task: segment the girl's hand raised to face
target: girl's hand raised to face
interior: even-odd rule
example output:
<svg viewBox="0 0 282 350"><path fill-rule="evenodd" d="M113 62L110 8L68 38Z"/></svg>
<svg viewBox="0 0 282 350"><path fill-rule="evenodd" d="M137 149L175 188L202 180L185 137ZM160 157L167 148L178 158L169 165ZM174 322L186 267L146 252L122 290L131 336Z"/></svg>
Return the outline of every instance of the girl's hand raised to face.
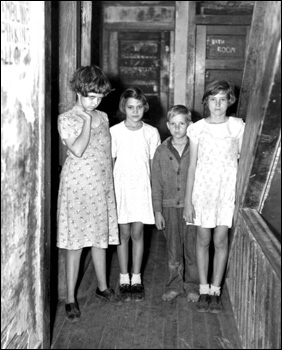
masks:
<svg viewBox="0 0 282 350"><path fill-rule="evenodd" d="M80 117L84 120L91 120L91 115L86 112L83 107L79 105L75 105L73 108L73 111Z"/></svg>

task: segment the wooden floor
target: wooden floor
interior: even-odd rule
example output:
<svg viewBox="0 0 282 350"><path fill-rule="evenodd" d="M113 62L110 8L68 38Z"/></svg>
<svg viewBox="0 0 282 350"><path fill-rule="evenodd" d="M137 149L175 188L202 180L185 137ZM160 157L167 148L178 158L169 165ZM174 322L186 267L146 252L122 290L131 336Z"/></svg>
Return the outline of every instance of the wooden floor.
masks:
<svg viewBox="0 0 282 350"><path fill-rule="evenodd" d="M53 334L52 349L242 349L238 335L228 295L227 289L223 288L222 298L224 310L221 314L198 313L193 302L188 302L185 293L171 302L165 302L160 298L164 291L167 274L165 241L161 232L154 230L146 237L144 257L145 266L143 279L147 298L142 302L133 302L125 303L121 306L112 305L96 297L95 292L97 285L96 279L92 263L90 263L79 287L78 294L78 300L82 314L81 320L73 324L65 319L64 300L58 304ZM116 250L112 249L110 253L111 257L109 281L111 286L117 291L119 271Z"/></svg>

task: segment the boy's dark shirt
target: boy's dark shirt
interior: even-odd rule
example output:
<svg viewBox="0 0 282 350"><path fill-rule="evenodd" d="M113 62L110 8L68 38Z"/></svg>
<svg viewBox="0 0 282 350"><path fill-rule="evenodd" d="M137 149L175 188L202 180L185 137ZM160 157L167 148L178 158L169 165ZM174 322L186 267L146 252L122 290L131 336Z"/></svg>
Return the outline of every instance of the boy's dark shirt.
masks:
<svg viewBox="0 0 282 350"><path fill-rule="evenodd" d="M184 207L184 201L189 161L189 140L186 144L181 156L179 154L172 144L172 137L168 137L157 149L154 156L152 170L152 196L154 212L162 212L162 207L175 207L179 208Z"/></svg>

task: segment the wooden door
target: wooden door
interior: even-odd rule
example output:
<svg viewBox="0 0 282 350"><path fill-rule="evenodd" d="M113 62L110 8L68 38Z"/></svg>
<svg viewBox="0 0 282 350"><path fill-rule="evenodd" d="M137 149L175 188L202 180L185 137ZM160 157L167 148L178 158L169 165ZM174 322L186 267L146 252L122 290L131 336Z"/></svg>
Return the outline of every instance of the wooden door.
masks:
<svg viewBox="0 0 282 350"><path fill-rule="evenodd" d="M204 108L202 104L202 98L207 84L214 80L222 79L226 79L232 82L235 86L235 91L238 99L242 81L249 27L245 25L234 25L230 26L222 25L197 25L196 30L196 64L195 87L195 99L194 103L195 111L201 116L206 117L208 112ZM228 112L229 115L236 115L237 102L235 103Z"/></svg>
<svg viewBox="0 0 282 350"><path fill-rule="evenodd" d="M168 100L168 71L165 71L167 67L164 63L168 61L167 57L169 45L167 32L159 32L153 33L141 32L135 33L125 32L119 34L119 49L118 62L119 76L125 88L132 86L138 86L144 93L148 100L150 108L148 112L147 119L150 124L158 124L158 119L162 114L162 109L167 110Z"/></svg>
<svg viewBox="0 0 282 350"><path fill-rule="evenodd" d="M104 69L110 78L116 90L109 99L111 106L106 106L106 98L101 106L109 115L109 117L113 116L113 123L119 122L121 117L119 116L117 101L115 104L115 110L112 112L115 93L118 101L121 94L126 88L134 86L140 88L147 97L150 109L144 116L143 120L159 129L162 139L167 136L167 129L165 125L165 120L168 108L170 95L169 90L170 50L170 31L155 31L151 32L133 31L110 31L105 34L104 41L103 62L108 56L108 63L104 65Z"/></svg>

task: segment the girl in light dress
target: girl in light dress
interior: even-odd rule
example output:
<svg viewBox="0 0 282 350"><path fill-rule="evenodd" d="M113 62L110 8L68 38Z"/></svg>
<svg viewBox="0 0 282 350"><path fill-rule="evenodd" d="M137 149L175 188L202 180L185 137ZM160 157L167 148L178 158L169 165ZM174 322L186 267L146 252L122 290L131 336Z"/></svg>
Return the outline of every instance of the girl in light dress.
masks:
<svg viewBox="0 0 282 350"><path fill-rule="evenodd" d="M197 226L197 239L196 250L198 270L200 282L200 297L197 304L197 311L217 313L222 310L222 304L220 294L221 285L227 262L228 248L228 231L232 224L235 201L235 191L237 170L245 124L240 118L228 117L225 112L236 100L232 84L226 80L212 82L207 88L203 96L203 102L208 108L210 113L208 117L200 120L188 127L187 134L190 140L190 162L188 173L185 199L184 218L188 224L193 224ZM213 264L213 274L211 285L208 284L209 246L212 236L212 229L214 229L213 238L215 252Z"/></svg>
<svg viewBox="0 0 282 350"><path fill-rule="evenodd" d="M88 66L77 69L70 82L71 90L77 94L77 100L73 108L58 116L58 130L63 144L67 146L67 156L61 172L57 215L57 246L66 250L66 302L65 307L67 320L74 322L78 321L81 315L78 303L75 297L75 288L78 276L81 255L83 247L90 247L98 284L95 295L111 303L121 305L122 301L107 284L106 277L106 249L109 244L115 245L119 244L117 217L113 184L109 124L107 115L97 109L102 99L111 92L111 86L108 79L98 66Z"/></svg>
<svg viewBox="0 0 282 350"><path fill-rule="evenodd" d="M121 244L117 248L118 257L120 268L120 292L121 298L125 301L141 301L145 298L144 286L141 279L141 269L144 247L144 241L143 236L144 228L144 224L155 224L152 204L150 175L151 177L151 164L156 149L160 143L160 137L157 129L149 125L141 120L145 112L148 112L149 106L146 97L139 88L133 87L125 90L121 96L119 106L120 111L125 115L125 120L110 128L112 139L112 154L114 165L114 182L117 205L118 220ZM132 276L129 275L128 267L129 249L129 240L132 239Z"/></svg>

